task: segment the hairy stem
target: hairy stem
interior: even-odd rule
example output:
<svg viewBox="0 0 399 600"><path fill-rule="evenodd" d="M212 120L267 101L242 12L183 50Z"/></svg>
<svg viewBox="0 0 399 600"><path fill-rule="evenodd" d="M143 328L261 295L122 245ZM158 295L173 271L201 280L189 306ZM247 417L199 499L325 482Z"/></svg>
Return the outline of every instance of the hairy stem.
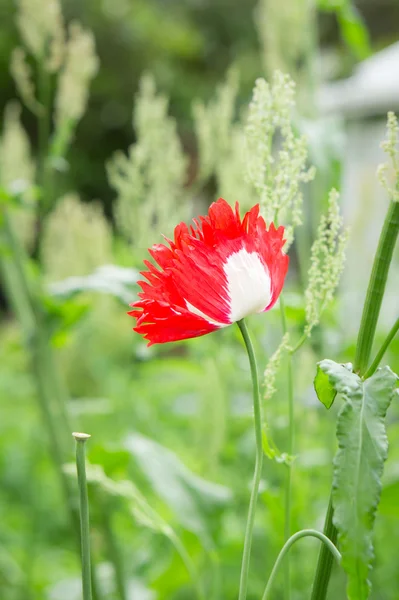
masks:
<svg viewBox="0 0 399 600"><path fill-rule="evenodd" d="M292 535L286 542L279 554L273 568L266 587L262 600L267 600L271 597L270 594L276 575L283 560L287 555L293 544L303 537L315 537L323 542L331 557L336 559L339 564L341 560L341 555L334 544L325 534L313 529L304 529Z"/></svg>
<svg viewBox="0 0 399 600"><path fill-rule="evenodd" d="M256 360L253 347L245 321L242 319L236 323L240 330L247 350L251 372L253 392L254 424L255 428L256 448L255 465L253 481L249 507L247 523L244 541L244 546L241 570L239 594L238 600L246 600L247 594L249 569L253 532L258 493L261 477L263 461L261 418L259 384Z"/></svg>

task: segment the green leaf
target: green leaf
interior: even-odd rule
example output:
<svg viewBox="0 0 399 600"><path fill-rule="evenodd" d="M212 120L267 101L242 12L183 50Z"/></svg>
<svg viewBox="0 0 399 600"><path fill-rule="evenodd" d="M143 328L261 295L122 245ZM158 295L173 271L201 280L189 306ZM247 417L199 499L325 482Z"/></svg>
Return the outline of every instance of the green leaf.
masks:
<svg viewBox="0 0 399 600"><path fill-rule="evenodd" d="M326 361L321 361L317 366L317 372L314 381L314 388L317 396L320 402L328 409L331 407L334 401L337 394L335 387L331 383L328 375L324 371L321 365ZM352 372L352 364L350 363L340 365L346 368L350 372Z"/></svg>
<svg viewBox="0 0 399 600"><path fill-rule="evenodd" d="M336 14L342 37L357 59L362 60L371 54L370 37L364 20L354 4L351 0L318 0L318 5L320 9L329 12L333 12Z"/></svg>
<svg viewBox="0 0 399 600"><path fill-rule="evenodd" d="M354 5L349 2L345 2L337 12L338 22L340 26L342 37L352 51L359 60L362 60L366 58L371 54L371 50L369 36L367 29L361 16Z"/></svg>
<svg viewBox="0 0 399 600"><path fill-rule="evenodd" d="M337 393L335 389L331 384L328 376L322 369L318 363L317 368L317 372L314 381L314 388L318 398L321 403L328 409L331 407L335 399Z"/></svg>
<svg viewBox="0 0 399 600"><path fill-rule="evenodd" d="M388 449L388 443L385 426L385 414L394 395L398 377L387 367L380 369L371 377L364 381L356 374L351 372L344 366L325 359L318 366L328 376L330 384L343 398L345 402L338 417L337 434L339 448L334 461L333 499L334 513L334 523L339 533L339 542L342 555L342 565L348 576L347 590L348 600L364 600L368 598L370 590L369 574L373 557L372 532L381 490L381 478Z"/></svg>
<svg viewBox="0 0 399 600"><path fill-rule="evenodd" d="M208 534L207 517L224 506L231 500L232 495L230 490L226 487L206 480L193 473L178 457L175 453L154 441L139 434L130 434L125 443L125 447L131 453L156 492L170 508L181 525L200 536Z"/></svg>

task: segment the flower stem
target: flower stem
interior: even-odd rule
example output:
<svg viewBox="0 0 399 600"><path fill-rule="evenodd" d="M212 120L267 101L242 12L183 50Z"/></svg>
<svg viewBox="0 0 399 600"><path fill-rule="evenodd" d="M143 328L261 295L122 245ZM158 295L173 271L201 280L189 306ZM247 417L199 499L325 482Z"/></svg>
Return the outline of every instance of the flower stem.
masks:
<svg viewBox="0 0 399 600"><path fill-rule="evenodd" d="M289 551L291 547L295 542L304 537L315 537L321 540L330 554L331 557L336 559L339 564L341 560L341 555L340 553L332 541L324 534L314 529L304 529L292 535L286 542L279 554L273 568L266 587L262 600L266 600L270 597L270 593L278 570L283 560Z"/></svg>
<svg viewBox="0 0 399 600"><path fill-rule="evenodd" d="M262 470L263 459L261 416L259 385L256 360L253 347L245 321L242 319L236 323L240 330L247 350L251 372L253 391L253 398L254 418L256 445L255 467L246 528L240 580L240 587L238 600L246 600L247 594L249 569L253 532L257 500Z"/></svg>
<svg viewBox="0 0 399 600"><path fill-rule="evenodd" d="M331 554L327 548L323 545L320 551L317 566L315 579L313 585L311 600L324 600L326 596L327 590L332 568L333 562ZM333 524L333 512L332 497L330 496L326 517L324 529L324 535L335 545L337 541L338 532L336 528Z"/></svg>
<svg viewBox="0 0 399 600"><path fill-rule="evenodd" d="M81 548L82 570L82 578L83 600L92 600L91 570L90 549L89 509L87 487L85 461L85 444L90 435L82 433L73 433L76 443L76 458L77 472L79 491L80 518L81 530Z"/></svg>
<svg viewBox="0 0 399 600"><path fill-rule="evenodd" d="M288 398L288 415L289 419L288 430L288 446L287 451L290 457L293 455L294 441L294 399L293 380L292 357L292 353L289 353L287 360L287 376ZM291 505L292 471L292 463L290 460L286 465L287 470L286 479L285 497L284 538L286 542L291 534ZM290 584L290 561L287 559L285 567L285 581L286 591L285 595L287 600L289 600L291 595ZM287 334L287 327L284 300L282 294L280 297L280 308L283 334Z"/></svg>
<svg viewBox="0 0 399 600"><path fill-rule="evenodd" d="M399 330L399 316L394 324L376 355L372 363L364 375L365 379L372 376L378 367L383 357L391 342Z"/></svg>
<svg viewBox="0 0 399 600"><path fill-rule="evenodd" d="M372 348L377 324L391 261L399 230L399 202L391 201L388 210L381 233L371 273L358 336L353 370L362 376L367 368ZM320 551L311 600L325 600L332 567L332 562L324 545ZM333 523L333 510L331 497L330 499L324 532L333 541L337 536L337 531Z"/></svg>

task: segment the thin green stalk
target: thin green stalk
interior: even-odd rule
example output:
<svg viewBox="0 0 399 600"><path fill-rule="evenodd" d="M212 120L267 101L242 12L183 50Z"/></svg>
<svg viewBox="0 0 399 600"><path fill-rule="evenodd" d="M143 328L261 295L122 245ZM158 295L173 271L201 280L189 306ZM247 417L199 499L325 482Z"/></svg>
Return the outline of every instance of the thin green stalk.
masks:
<svg viewBox="0 0 399 600"><path fill-rule="evenodd" d="M29 283L25 267L26 258L20 244L13 231L12 225L7 215L3 213L2 227L0 229L0 241L9 251L0 252L0 267L8 298L18 320L21 325L26 341L26 346L31 358L32 372L36 382L38 392L36 396L44 425L50 440L51 456L54 462L59 479L67 510L78 541L79 517L74 504L74 494L69 480L63 469L65 450L65 446L61 442L61 438L66 436L66 422L58 423L53 414L52 407L54 399L59 403L63 400L58 396L61 388L53 390L54 378L52 374L55 368L54 361L48 362L50 355L49 344L36 294ZM93 593L94 599L98 597L96 582L93 578Z"/></svg>
<svg viewBox="0 0 399 600"><path fill-rule="evenodd" d="M262 600L267 600L271 597L270 594L276 575L283 560L287 555L293 544L303 537L314 537L322 541L332 558L335 558L339 564L341 560L341 555L340 553L332 541L324 534L314 529L304 529L292 535L286 542L279 554L273 568L266 587Z"/></svg>
<svg viewBox="0 0 399 600"><path fill-rule="evenodd" d="M292 355L296 353L309 338L306 334L303 334L295 346L290 350L290 354Z"/></svg>
<svg viewBox="0 0 399 600"><path fill-rule="evenodd" d="M83 600L92 600L91 562L90 555L90 534L89 511L85 461L85 446L87 439L91 437L89 434L75 432L73 435L76 441L76 461L79 492L80 519L81 529L81 548L82 570L82 580Z"/></svg>
<svg viewBox="0 0 399 600"><path fill-rule="evenodd" d="M372 376L378 367L383 357L391 342L399 330L399 316L394 324L376 355L374 360L364 375L365 379Z"/></svg>
<svg viewBox="0 0 399 600"><path fill-rule="evenodd" d="M287 360L288 415L289 419L288 430L288 447L287 449L289 456L293 456L294 442L294 397L293 380L292 357L292 353L289 353ZM287 470L286 479L284 515L284 539L288 540L291 534L291 512L292 476L292 464L290 460L286 465ZM287 600L289 600L291 594L290 585L290 561L287 559L285 567L285 593ZM287 327L284 300L282 294L280 297L280 309L283 333L287 334Z"/></svg>
<svg viewBox="0 0 399 600"><path fill-rule="evenodd" d="M34 321L36 314L36 308L33 300L31 287L26 276L25 267L25 261L21 251L21 246L16 236L9 216L5 209L2 215L2 236L5 246L9 250L9 254L4 257L5 264L11 264L14 271L14 281L11 282L15 291L13 294L13 301L20 317L22 321L28 328L30 335L35 328Z"/></svg>
<svg viewBox="0 0 399 600"><path fill-rule="evenodd" d="M61 446L58 437L58 431L53 418L50 407L52 391L49 387L45 369L42 364L42 354L40 346L40 341L33 340L31 356L32 360L32 369L35 375L37 387L37 398L41 409L42 417L50 439L51 456L55 464L64 498L71 522L78 528L78 516L75 509L73 499L73 494L69 479L64 471L64 458Z"/></svg>
<svg viewBox="0 0 399 600"><path fill-rule="evenodd" d="M254 420L256 444L256 451L254 475L249 507L247 523L244 542L244 546L241 571L239 595L238 600L246 600L247 594L249 569L253 532L258 493L261 477L263 461L261 418L259 384L256 360L253 347L245 321L243 319L237 322L237 324L240 330L247 350L251 372L253 391Z"/></svg>
<svg viewBox="0 0 399 600"><path fill-rule="evenodd" d="M357 342L354 366L354 371L363 376L366 370L370 357L378 319L385 289L390 265L399 230L399 202L391 201L388 210L381 233L370 277ZM311 600L325 600L332 567L332 564L324 545L320 551ZM337 536L337 531L333 524L333 511L332 502L330 497L324 533L331 539Z"/></svg>
<svg viewBox="0 0 399 600"><path fill-rule="evenodd" d="M311 600L324 600L326 596L329 581L333 563L333 559L331 554L325 546L322 546L319 555L315 579L313 584ZM324 534L335 546L337 542L338 533L336 528L333 524L333 512L332 497L330 497L325 521Z"/></svg>
<svg viewBox="0 0 399 600"><path fill-rule="evenodd" d="M399 230L399 202L395 202L391 201L389 207L382 229L372 269L362 316L357 342L354 364L354 371L362 375L366 371L370 356L374 339L377 323L384 294L390 265Z"/></svg>

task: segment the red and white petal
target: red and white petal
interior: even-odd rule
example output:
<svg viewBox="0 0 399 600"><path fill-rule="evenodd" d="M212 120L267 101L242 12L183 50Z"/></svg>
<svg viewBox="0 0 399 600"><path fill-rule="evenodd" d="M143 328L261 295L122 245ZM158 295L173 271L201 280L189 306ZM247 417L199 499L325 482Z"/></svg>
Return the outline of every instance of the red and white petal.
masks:
<svg viewBox="0 0 399 600"><path fill-rule="evenodd" d="M127 313L137 319L137 324L134 331L140 334L149 342L148 346L157 343L163 343L182 340L201 336L212 332L219 328L218 326L210 323L203 318L194 314L188 310L174 308L169 305L161 303L143 301L134 304L136 308ZM136 310L139 308L143 310Z"/></svg>
<svg viewBox="0 0 399 600"><path fill-rule="evenodd" d="M225 263L224 268L228 284L228 294L230 298L230 312L229 314L230 322L235 322L251 314L258 313L264 311L270 302L271 298L271 282L268 270L261 258L256 252L248 252L245 247L240 250L230 255Z"/></svg>
<svg viewBox="0 0 399 600"><path fill-rule="evenodd" d="M273 306L279 296L288 267L288 257L282 252L284 227L276 229L272 223L268 231L264 221L259 214L259 205L254 207L240 220L238 202L234 211L223 198L211 205L207 216L199 217L189 229L183 222L175 228L173 241L166 239L170 247L161 244L153 246L150 253L161 269L145 261L148 271L142 273L147 280L139 283L143 291L139 294L141 300L132 305L134 310L129 313L137 320L136 331L142 334L151 344L200 336L239 320L250 314L267 310Z"/></svg>

